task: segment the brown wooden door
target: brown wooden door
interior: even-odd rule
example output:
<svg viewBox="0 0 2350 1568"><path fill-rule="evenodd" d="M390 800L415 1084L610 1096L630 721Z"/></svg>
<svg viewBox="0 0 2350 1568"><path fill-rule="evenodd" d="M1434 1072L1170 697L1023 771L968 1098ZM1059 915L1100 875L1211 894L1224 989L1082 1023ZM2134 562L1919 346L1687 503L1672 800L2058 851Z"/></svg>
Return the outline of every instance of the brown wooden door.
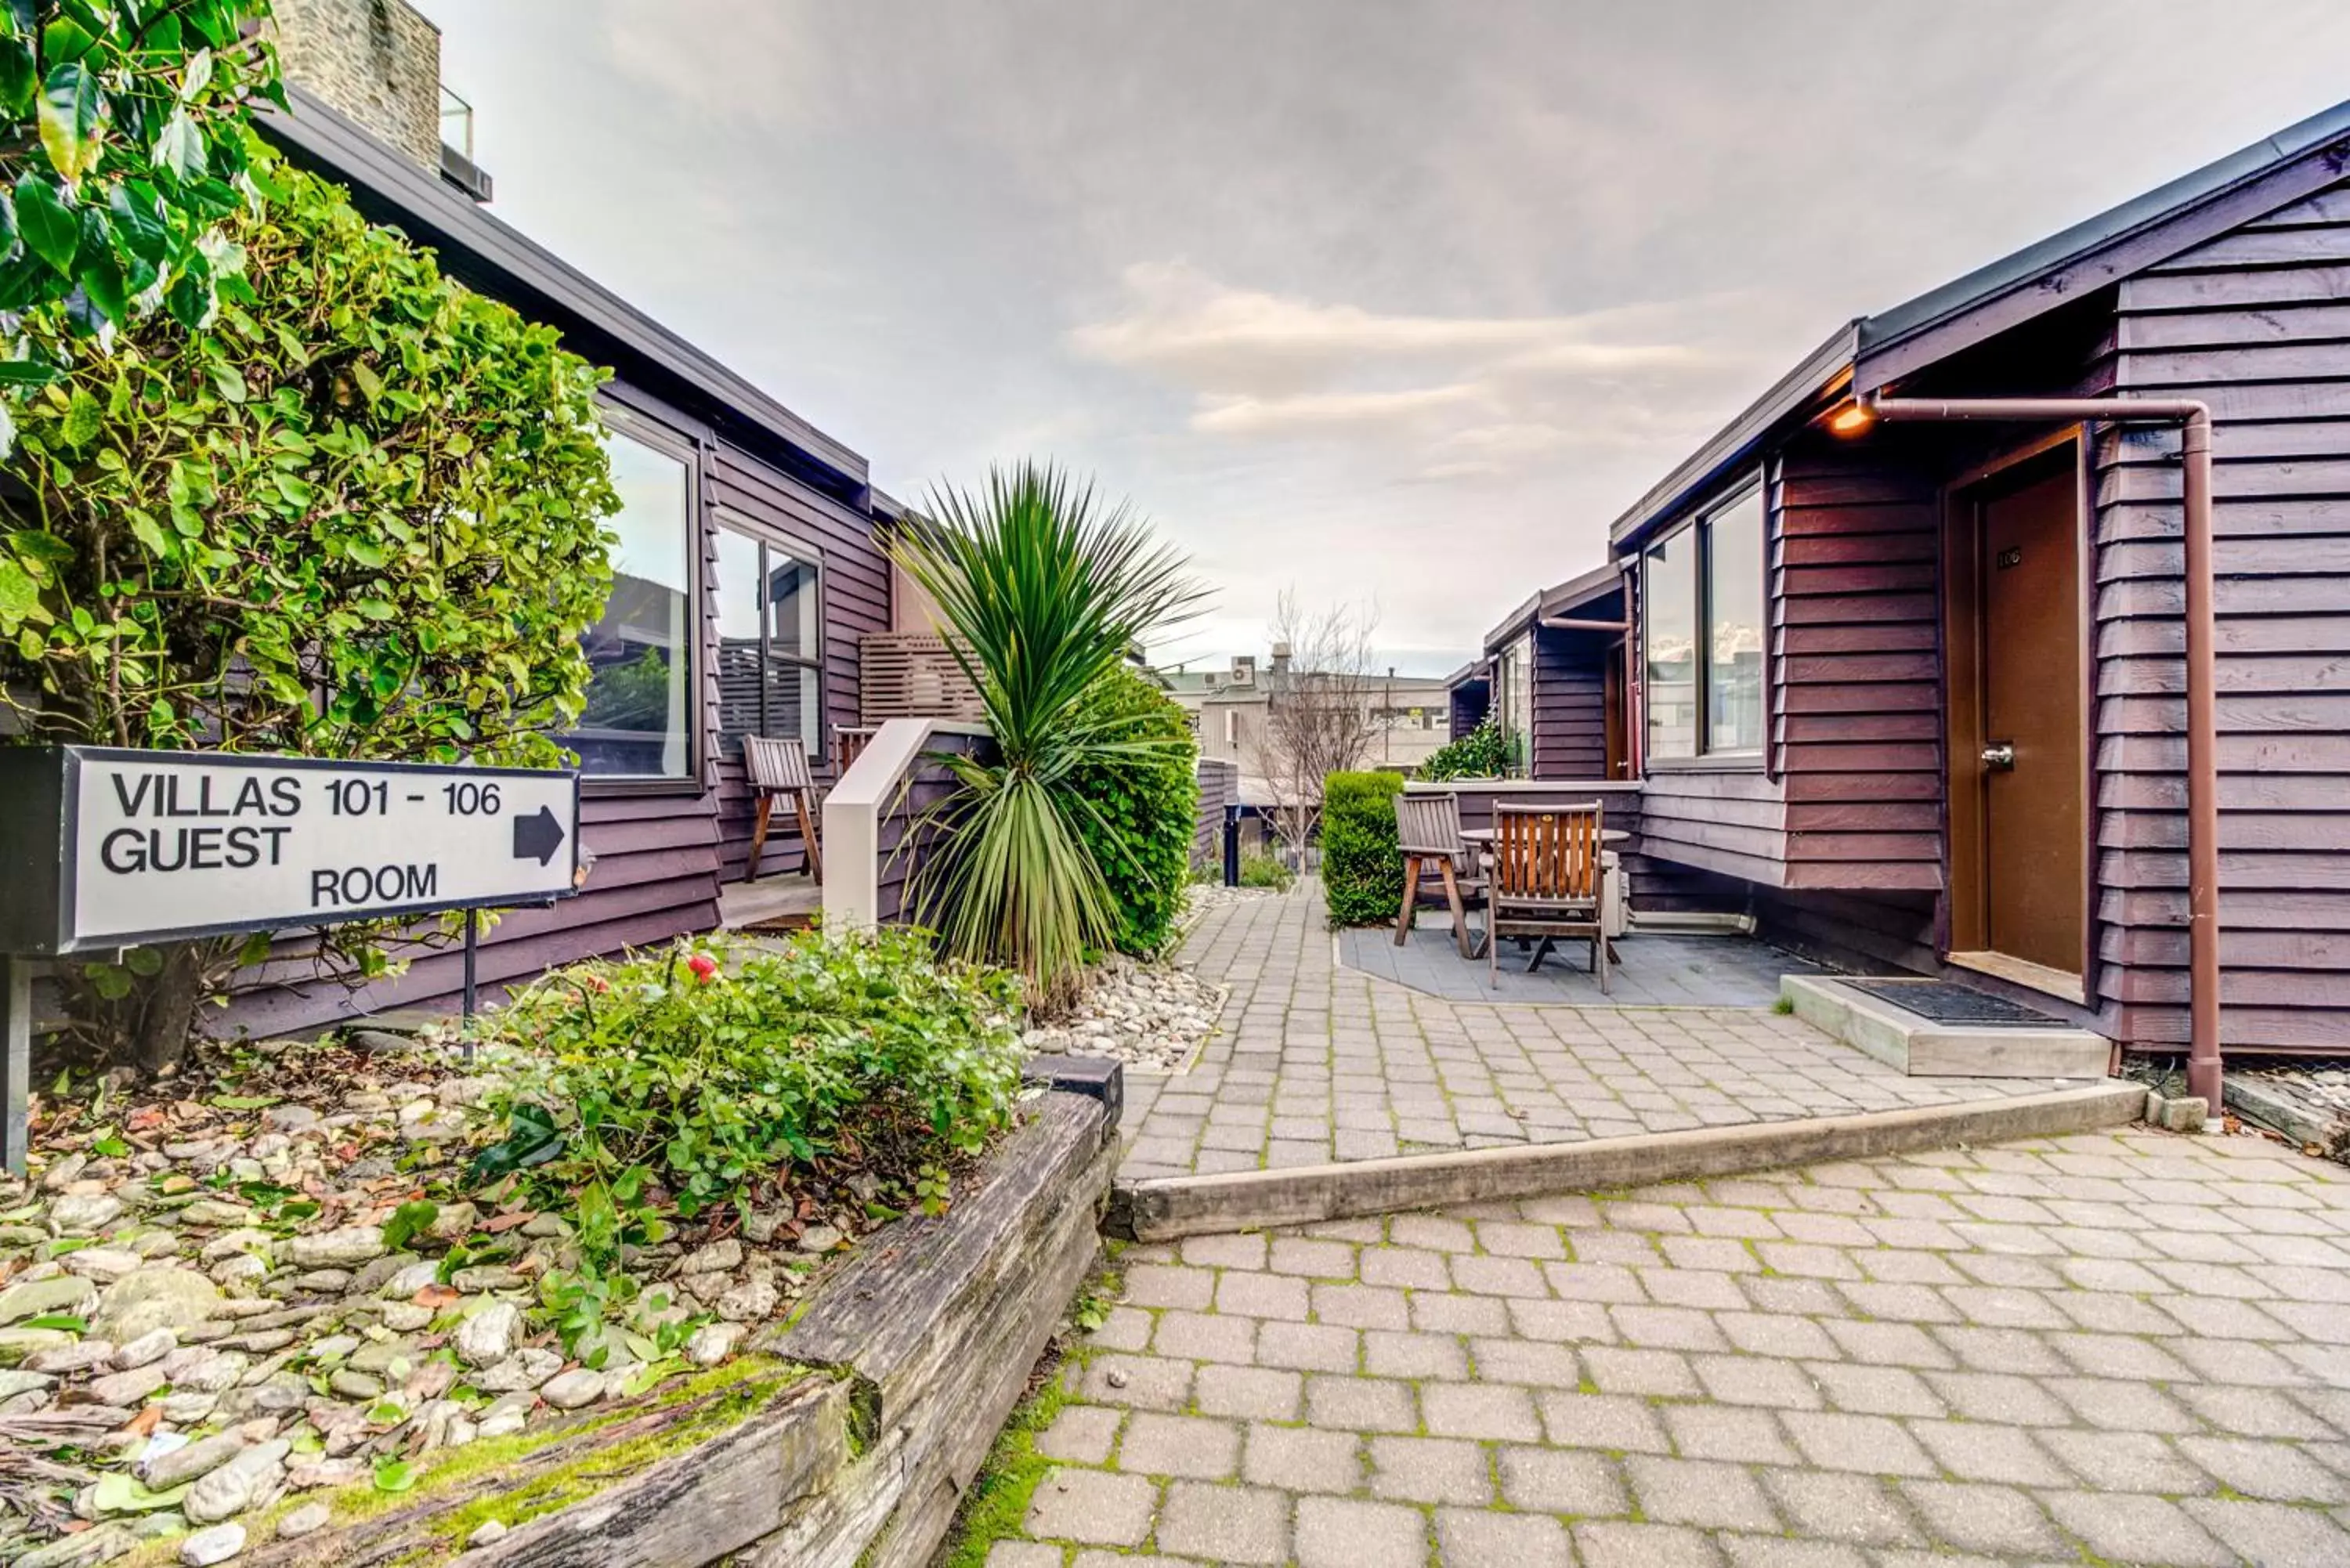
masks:
<svg viewBox="0 0 2350 1568"><path fill-rule="evenodd" d="M1627 704L1625 674L1627 642L1619 639L1605 656L1603 691L1605 776L1610 780L1629 778L1630 767L1627 750Z"/></svg>
<svg viewBox="0 0 2350 1568"><path fill-rule="evenodd" d="M1994 486L1978 503L1981 695L1981 742L1974 759L1954 758L1961 771L1970 760L1980 771L1983 859L1981 890L1983 940L1990 950L2075 976L2084 970L2083 696L2077 475L2067 462L2014 487Z"/></svg>

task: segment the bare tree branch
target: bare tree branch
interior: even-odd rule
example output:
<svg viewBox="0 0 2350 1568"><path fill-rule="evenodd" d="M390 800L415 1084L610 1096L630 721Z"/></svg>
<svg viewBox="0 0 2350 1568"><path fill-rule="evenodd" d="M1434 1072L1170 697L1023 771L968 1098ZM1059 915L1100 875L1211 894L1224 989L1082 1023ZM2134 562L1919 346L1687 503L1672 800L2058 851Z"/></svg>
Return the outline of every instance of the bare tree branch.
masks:
<svg viewBox="0 0 2350 1568"><path fill-rule="evenodd" d="M1268 704L1264 723L1250 747L1253 770L1268 781L1276 800L1273 821L1284 844L1301 859L1319 823L1324 779L1330 774L1360 767L1374 738L1372 713L1377 687L1373 636L1379 619L1376 605L1336 605L1315 610L1302 606L1294 587L1282 591L1269 632L1276 658L1267 678Z"/></svg>

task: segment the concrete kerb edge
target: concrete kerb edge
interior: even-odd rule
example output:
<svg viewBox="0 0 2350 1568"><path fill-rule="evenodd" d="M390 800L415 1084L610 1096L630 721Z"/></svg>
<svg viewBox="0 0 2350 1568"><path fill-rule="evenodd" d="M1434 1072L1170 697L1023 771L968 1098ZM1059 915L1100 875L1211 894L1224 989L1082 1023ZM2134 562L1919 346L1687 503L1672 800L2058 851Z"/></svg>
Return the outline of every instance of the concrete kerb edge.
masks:
<svg viewBox="0 0 2350 1568"><path fill-rule="evenodd" d="M1584 1190L1629 1188L1662 1181L1727 1176L1796 1165L2095 1130L2141 1120L2146 1096L2142 1084L2111 1081L2077 1088L1963 1104L1549 1145L1521 1145L1277 1169L1149 1179L1115 1188L1106 1228L1114 1237L1149 1241Z"/></svg>

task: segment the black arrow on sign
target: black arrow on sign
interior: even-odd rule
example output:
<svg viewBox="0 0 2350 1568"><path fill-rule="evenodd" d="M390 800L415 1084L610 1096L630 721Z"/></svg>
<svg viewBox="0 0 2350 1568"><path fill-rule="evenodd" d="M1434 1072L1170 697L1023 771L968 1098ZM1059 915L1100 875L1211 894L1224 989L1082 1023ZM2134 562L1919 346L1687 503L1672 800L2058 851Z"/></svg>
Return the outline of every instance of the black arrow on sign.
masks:
<svg viewBox="0 0 2350 1568"><path fill-rule="evenodd" d="M565 830L550 809L543 805L534 815L515 817L513 822L513 857L517 858L536 858L541 866L547 865L566 838Z"/></svg>

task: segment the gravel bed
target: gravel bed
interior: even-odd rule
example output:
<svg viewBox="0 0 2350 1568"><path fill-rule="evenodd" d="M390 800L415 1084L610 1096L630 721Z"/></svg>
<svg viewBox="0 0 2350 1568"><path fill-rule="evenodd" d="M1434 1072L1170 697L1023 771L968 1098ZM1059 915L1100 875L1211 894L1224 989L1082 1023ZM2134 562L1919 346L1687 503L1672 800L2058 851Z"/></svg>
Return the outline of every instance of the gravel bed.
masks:
<svg viewBox="0 0 2350 1568"><path fill-rule="evenodd" d="M789 1314L830 1254L886 1219L866 1177L811 1184L792 1205L680 1232L630 1259L642 1289L597 1366L569 1360L540 1306L541 1277L569 1262L570 1228L562 1217L508 1202L452 1200L465 1158L498 1134L480 1107L495 1071L424 1050L385 1055L308 1048L254 1063L242 1082L174 1085L49 1119L36 1145L31 1181L0 1180L0 1560L36 1568L103 1563L156 1537L179 1537L182 1562L224 1562L269 1532L255 1517L290 1494L382 1480L381 1467L529 1428L734 1356ZM429 1191L440 1197L429 1226L403 1235L399 1207ZM323 1525L327 1511L304 1505L276 1521L278 1537Z"/></svg>
<svg viewBox="0 0 2350 1568"><path fill-rule="evenodd" d="M1023 1040L1031 1051L1042 1054L1070 1054L1114 1059L1139 1071L1171 1073L1181 1070L1213 1031L1229 991L1172 963L1147 964L1116 955L1094 968L1081 1000L1070 1012L1025 1031Z"/></svg>

